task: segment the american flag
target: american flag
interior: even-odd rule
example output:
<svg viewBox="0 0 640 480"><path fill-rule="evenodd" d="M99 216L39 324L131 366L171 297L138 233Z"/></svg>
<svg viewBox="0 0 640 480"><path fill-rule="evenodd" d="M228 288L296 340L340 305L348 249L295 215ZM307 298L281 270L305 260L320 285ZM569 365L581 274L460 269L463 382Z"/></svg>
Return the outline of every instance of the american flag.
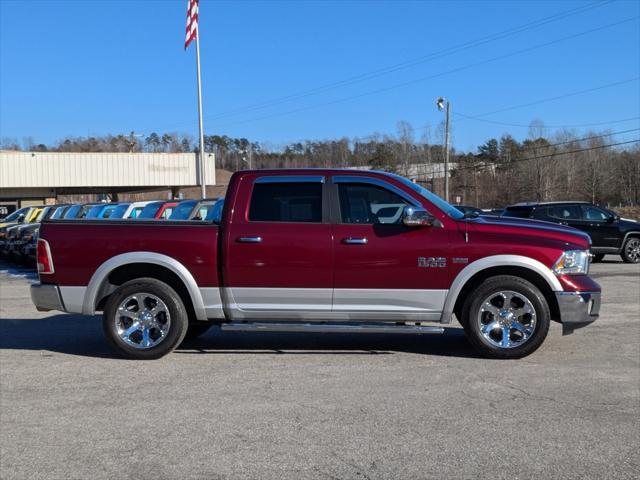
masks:
<svg viewBox="0 0 640 480"><path fill-rule="evenodd" d="M197 37L198 33L198 18L199 0L188 0L187 19L186 29L185 50L186 50L190 43Z"/></svg>

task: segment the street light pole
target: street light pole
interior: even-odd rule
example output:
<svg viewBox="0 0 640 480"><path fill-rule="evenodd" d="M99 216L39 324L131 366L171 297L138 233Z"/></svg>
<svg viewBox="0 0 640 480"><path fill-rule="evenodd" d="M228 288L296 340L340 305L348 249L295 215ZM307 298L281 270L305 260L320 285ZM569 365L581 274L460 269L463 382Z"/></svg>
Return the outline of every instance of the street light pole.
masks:
<svg viewBox="0 0 640 480"><path fill-rule="evenodd" d="M437 101L437 106L440 111L445 110L445 134L444 149L445 157L444 162L445 192L444 196L446 201L449 202L449 167L450 145L450 101L443 98L439 97Z"/></svg>

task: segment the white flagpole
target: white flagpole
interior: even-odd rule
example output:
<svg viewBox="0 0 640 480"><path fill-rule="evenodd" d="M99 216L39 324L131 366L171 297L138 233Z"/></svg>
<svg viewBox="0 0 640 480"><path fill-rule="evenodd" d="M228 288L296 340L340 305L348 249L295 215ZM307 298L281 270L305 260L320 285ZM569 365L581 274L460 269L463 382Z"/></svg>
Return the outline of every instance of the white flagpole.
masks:
<svg viewBox="0 0 640 480"><path fill-rule="evenodd" d="M206 199L206 179L204 155L204 133L203 129L202 106L201 77L200 59L199 36L199 30L196 35L196 53L197 75L198 104L199 126L199 153L198 157L199 163L200 183L201 189L201 197ZM197 28L199 29L199 24Z"/></svg>
<svg viewBox="0 0 640 480"><path fill-rule="evenodd" d="M200 61L199 30L200 16L198 11L198 22L196 36L196 53L197 75L198 104L199 126L199 171L200 175L201 197L206 199L206 169L205 160L204 137L203 123L202 102L201 73ZM215 163L214 161L213 179L213 183L215 186Z"/></svg>

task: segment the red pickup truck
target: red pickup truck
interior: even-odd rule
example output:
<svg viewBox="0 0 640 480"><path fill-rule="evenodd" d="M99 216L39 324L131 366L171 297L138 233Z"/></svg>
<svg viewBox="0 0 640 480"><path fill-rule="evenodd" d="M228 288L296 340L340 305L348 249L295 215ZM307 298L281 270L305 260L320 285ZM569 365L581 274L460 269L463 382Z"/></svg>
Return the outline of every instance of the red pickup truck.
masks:
<svg viewBox="0 0 640 480"><path fill-rule="evenodd" d="M402 177L382 172L313 169L242 171L231 178L220 222L136 220L93 221L89 220L49 220L42 224L36 252L40 282L32 286L32 298L38 310L58 310L89 315L102 310L104 333L114 348L130 358L155 359L173 351L186 336L198 336L214 324L231 331L271 331L417 333L442 333L455 315L475 348L485 356L496 358L520 358L536 350L546 337L551 319L562 323L565 334L598 318L601 289L588 275L590 238L578 230L545 222L468 217L426 189Z"/></svg>

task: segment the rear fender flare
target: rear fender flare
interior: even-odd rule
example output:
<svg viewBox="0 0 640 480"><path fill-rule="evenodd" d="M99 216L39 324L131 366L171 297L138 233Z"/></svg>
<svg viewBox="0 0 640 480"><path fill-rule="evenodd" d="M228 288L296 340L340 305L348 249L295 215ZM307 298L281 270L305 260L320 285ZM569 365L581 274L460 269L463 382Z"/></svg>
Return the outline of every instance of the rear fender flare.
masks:
<svg viewBox="0 0 640 480"><path fill-rule="evenodd" d="M454 307L458 296L467 282L476 274L484 270L494 267L521 267L529 269L541 276L547 283L552 291L563 291L563 288L555 274L547 267L540 262L529 257L518 255L495 255L482 258L471 263L458 273L453 281L446 298L441 318L441 323L450 323Z"/></svg>
<svg viewBox="0 0 640 480"><path fill-rule="evenodd" d="M198 320L206 320L207 316L205 312L204 302L200 291L194 278L187 268L181 263L169 256L153 252L139 251L141 252L130 252L114 256L105 262L95 271L90 280L83 301L82 313L86 315L94 315L97 301L97 295L108 276L113 270L121 266L134 263L145 263L158 265L167 268L177 275L184 284L188 291Z"/></svg>

